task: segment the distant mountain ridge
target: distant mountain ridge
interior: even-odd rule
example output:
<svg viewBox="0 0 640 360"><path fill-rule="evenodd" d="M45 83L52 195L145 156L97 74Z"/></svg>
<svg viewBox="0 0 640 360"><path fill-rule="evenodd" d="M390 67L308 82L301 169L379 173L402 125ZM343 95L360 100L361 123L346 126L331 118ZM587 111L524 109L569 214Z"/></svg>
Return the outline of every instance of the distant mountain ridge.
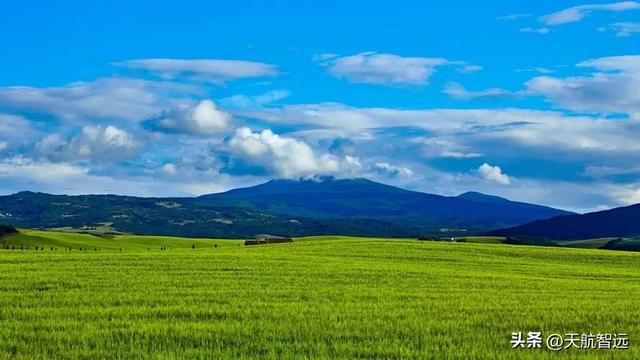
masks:
<svg viewBox="0 0 640 360"><path fill-rule="evenodd" d="M250 188L236 189L224 193L205 195L198 198L202 200L232 204L247 204L276 214L287 215L300 215L316 217L364 217L383 218L408 217L440 222L444 228L452 224L459 226L468 226L482 223L489 227L495 226L501 223L512 223L521 224L536 219L548 218L553 216L571 214L567 212L542 206L515 202L493 196L476 193L468 193L455 197L450 197L407 190L379 183L366 179L340 179L324 178L320 180L274 180Z"/></svg>
<svg viewBox="0 0 640 360"><path fill-rule="evenodd" d="M522 224L532 221L571 213L547 207L511 201L497 197L478 193L468 193L455 197L450 197L411 191L363 179L345 179L321 178L310 180L273 180L260 185L192 198L144 198L110 195L91 195L69 196L26 192L0 197L0 222L11 226L37 228L71 228L92 231L207 237L247 237L263 233L295 236L333 234L368 236L410 237L453 232L479 232Z"/></svg>
<svg viewBox="0 0 640 360"><path fill-rule="evenodd" d="M569 215L540 220L514 227L492 231L490 234L502 236L522 236L539 237L560 240L586 239L608 237L631 237L640 236L640 204L634 205L579 215Z"/></svg>

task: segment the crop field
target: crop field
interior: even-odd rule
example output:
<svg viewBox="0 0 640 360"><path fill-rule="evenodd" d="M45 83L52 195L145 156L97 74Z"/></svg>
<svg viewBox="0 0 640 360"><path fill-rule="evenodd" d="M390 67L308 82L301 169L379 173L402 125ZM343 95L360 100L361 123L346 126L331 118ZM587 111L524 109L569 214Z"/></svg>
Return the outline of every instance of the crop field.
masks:
<svg viewBox="0 0 640 360"><path fill-rule="evenodd" d="M11 249L0 249L0 358L36 359L53 358L273 358L447 358L472 359L525 358L640 358L640 254L631 252L476 243L455 243L408 240L319 237L296 239L294 243L245 247L240 241L124 236L104 239L89 235L27 231L4 239ZM629 350L581 350L511 349L510 340L512 331L553 333L628 333ZM16 246L29 246L30 250L18 250ZM45 250L34 251L36 243Z"/></svg>

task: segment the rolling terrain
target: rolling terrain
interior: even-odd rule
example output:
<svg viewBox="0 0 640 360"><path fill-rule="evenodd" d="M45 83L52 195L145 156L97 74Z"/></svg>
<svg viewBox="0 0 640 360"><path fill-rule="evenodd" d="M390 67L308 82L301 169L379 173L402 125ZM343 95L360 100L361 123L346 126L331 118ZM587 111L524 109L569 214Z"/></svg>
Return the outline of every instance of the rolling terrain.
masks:
<svg viewBox="0 0 640 360"><path fill-rule="evenodd" d="M0 250L0 358L34 359L55 358L333 358L415 358L434 357L458 359L480 358L571 359L579 357L633 359L640 357L640 325L631 314L640 306L640 254L601 250L438 242L328 236L295 239L294 243L253 247L237 246L234 240L201 240L210 246L189 247L194 240L131 236L115 239L116 245L102 251L50 250L49 246L71 242L86 248L106 239L84 234L32 232L10 236L10 241L29 241L31 250ZM512 331L540 331L544 334L574 332L629 333L630 350L590 350L568 349L553 354L544 349L511 349L509 341ZM171 248L168 252L160 250L161 243ZM121 252L115 247L132 245ZM32 250L36 243L45 250Z"/></svg>
<svg viewBox="0 0 640 360"><path fill-rule="evenodd" d="M243 245L243 240L229 239L185 238L161 236L127 235L96 235L80 233L67 233L63 232L20 229L18 233L6 235L0 239L0 245L8 250L34 250L37 245L41 251L80 251L129 250L158 250L165 247L166 250L212 248Z"/></svg>
<svg viewBox="0 0 640 360"><path fill-rule="evenodd" d="M580 215L569 215L540 220L514 227L492 231L490 235L515 237L520 236L535 237L559 240L574 240L613 237L635 237L640 236L640 204Z"/></svg>
<svg viewBox="0 0 640 360"><path fill-rule="evenodd" d="M430 234L455 234L478 233L569 213L564 211L541 206L517 202L477 193L469 193L454 197L448 197L405 190L363 179L337 180L329 177L317 180L275 180L261 185L193 198L145 198L109 195L89 195L73 196L26 192L0 197L0 223L25 228L54 229L106 234L120 234L124 233L196 237L211 237L242 238L264 233L294 236L333 234L361 236L412 237Z"/></svg>

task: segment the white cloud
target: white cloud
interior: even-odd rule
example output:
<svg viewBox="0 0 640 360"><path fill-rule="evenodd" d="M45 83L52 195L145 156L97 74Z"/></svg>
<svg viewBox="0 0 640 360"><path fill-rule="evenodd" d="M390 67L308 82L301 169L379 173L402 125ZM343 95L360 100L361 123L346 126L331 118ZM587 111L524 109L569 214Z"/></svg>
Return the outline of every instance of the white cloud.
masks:
<svg viewBox="0 0 640 360"><path fill-rule="evenodd" d="M164 173L170 175L174 175L177 173L177 169L175 165L170 163L167 163L163 165L162 169Z"/></svg>
<svg viewBox="0 0 640 360"><path fill-rule="evenodd" d="M161 94L173 91L187 93L195 91L192 87L170 83L118 78L103 78L90 82L76 82L60 87L39 88L22 86L6 87L0 87L0 105L9 108L51 114L66 121L83 122L87 120L104 119L111 121L116 120L139 120L153 115L166 100L166 96Z"/></svg>
<svg viewBox="0 0 640 360"><path fill-rule="evenodd" d="M459 72L465 74L474 73L483 70L483 67L478 65L461 63L459 64L461 65L458 69Z"/></svg>
<svg viewBox="0 0 640 360"><path fill-rule="evenodd" d="M398 166L390 164L386 162L378 162L374 164L374 169L387 173L393 176L397 176L410 177L414 175L414 172L410 168L403 166Z"/></svg>
<svg viewBox="0 0 640 360"><path fill-rule="evenodd" d="M602 113L630 113L640 112L640 94L637 90L640 86L640 55L620 56L595 59L579 63L579 67L596 69L590 75L565 77L565 78L546 76L535 77L526 83L527 91L532 94L543 95L551 102L568 109L579 111Z"/></svg>
<svg viewBox="0 0 640 360"><path fill-rule="evenodd" d="M537 33L543 35L550 33L550 29L546 27L537 28L529 27L524 27L519 30L520 32L531 33Z"/></svg>
<svg viewBox="0 0 640 360"><path fill-rule="evenodd" d="M640 203L640 183L635 185L617 186L611 188L611 192L613 196L617 201L621 205L631 205Z"/></svg>
<svg viewBox="0 0 640 360"><path fill-rule="evenodd" d="M238 108L247 108L258 107L270 104L286 98L290 95L290 92L286 90L274 90L265 93L251 96L245 95L236 95L222 99L220 102L228 106Z"/></svg>
<svg viewBox="0 0 640 360"><path fill-rule="evenodd" d="M595 11L600 11L619 12L640 9L640 3L633 1L625 1L606 4L589 4L576 6L543 16L538 19L546 25L552 26L581 21L586 16Z"/></svg>
<svg viewBox="0 0 640 360"><path fill-rule="evenodd" d="M223 83L227 81L238 79L260 77L275 76L279 74L276 66L260 62L250 61L214 59L197 59L191 60L181 59L177 59L155 58L157 59L137 59L116 63L115 65L126 67L132 69L145 70L169 79L173 79L183 77L218 83Z"/></svg>
<svg viewBox="0 0 640 360"><path fill-rule="evenodd" d="M363 83L385 85L428 85L429 79L434 72L436 67L450 63L449 61L443 58L411 57L403 57L398 55L370 52L365 52L354 55L341 57L329 56L325 56L320 64L327 67L330 74L337 78L344 78L355 83Z"/></svg>
<svg viewBox="0 0 640 360"><path fill-rule="evenodd" d="M0 178L7 178L12 177L21 178L26 184L30 181L45 182L54 182L68 180L72 181L76 177L87 175L88 170L82 168L71 164L61 163L42 162L22 157L12 157L14 158L2 159L0 162Z"/></svg>
<svg viewBox="0 0 640 360"><path fill-rule="evenodd" d="M181 104L157 117L146 121L145 126L152 130L170 133L183 133L202 136L207 136L221 133L229 129L232 123L232 116L227 112L218 108L216 104L210 100L202 100L195 106L188 104Z"/></svg>
<svg viewBox="0 0 640 360"><path fill-rule="evenodd" d="M272 174L282 178L295 178L335 173L360 166L359 160L355 157L343 158L328 154L318 156L310 146L303 141L273 133L268 129L254 133L248 128L244 127L236 129L235 135L228 142L228 146L232 155L253 165L263 168Z"/></svg>
<svg viewBox="0 0 640 360"><path fill-rule="evenodd" d="M477 170L480 175L486 180L494 182L503 185L511 185L511 178L502 172L501 168L498 166L493 166L487 163L483 163Z"/></svg>
<svg viewBox="0 0 640 360"><path fill-rule="evenodd" d="M172 181L164 180L160 181L156 176L124 176L120 175L116 177L93 174L89 168L78 164L51 162L44 160L37 160L18 156L0 159L0 194L9 194L25 190L62 194L117 194L137 196L188 196L227 190L242 185L255 185L260 179L246 179L242 177L232 177L219 174L209 174L208 178L204 181L174 177Z"/></svg>
<svg viewBox="0 0 640 360"><path fill-rule="evenodd" d="M245 116L273 123L311 127L315 126L325 129L338 129L342 132L354 133L369 132L373 129L398 128L407 127L421 129L438 138L455 139L458 148L448 149L462 154L479 152L474 150L460 151L459 146L482 149L482 153L488 155L485 150L511 147L510 151L517 149L521 151L535 152L536 156L556 160L561 157L608 158L612 156L636 156L640 150L640 142L636 141L640 133L640 122L617 119L607 119L594 116L572 116L553 111L541 111L509 108L505 109L447 109L403 110L384 108L356 108L334 103L322 104L291 105L278 108L270 108L246 112ZM435 144L433 148L437 150L439 145Z"/></svg>
<svg viewBox="0 0 640 360"><path fill-rule="evenodd" d="M470 146L462 144L460 139L456 140L455 137L420 137L409 140L409 143L421 145L423 155L428 158L452 158L456 159L473 158L481 157L483 155L473 151Z"/></svg>
<svg viewBox="0 0 640 360"><path fill-rule="evenodd" d="M46 137L36 145L36 149L39 155L57 161L72 161L88 159L96 161L117 161L132 156L139 144L132 135L125 131L113 126L84 126L80 133L66 140L61 136L57 134L53 134Z"/></svg>
<svg viewBox="0 0 640 360"><path fill-rule="evenodd" d="M542 74L550 74L554 72L554 70L543 67L535 67L531 68L526 68L516 69L515 72L536 72Z"/></svg>
<svg viewBox="0 0 640 360"><path fill-rule="evenodd" d="M616 56L593 59L581 62L577 65L580 67L593 68L604 71L622 72L631 73L640 73L640 55L625 55L621 56Z"/></svg>
<svg viewBox="0 0 640 360"><path fill-rule="evenodd" d="M345 161L348 166L347 167L347 168L352 170L353 171L359 172L360 169L362 169L362 165L360 160L359 158L354 156L346 155L345 157Z"/></svg>
<svg viewBox="0 0 640 360"><path fill-rule="evenodd" d="M530 14L522 13L513 13L515 14L511 14L497 17L496 20L502 22L513 21L529 17L531 16Z"/></svg>
<svg viewBox="0 0 640 360"><path fill-rule="evenodd" d="M6 149L13 145L22 145L36 135L36 131L33 129L32 122L23 116L6 114L0 114L0 146L0 150Z"/></svg>
<svg viewBox="0 0 640 360"><path fill-rule="evenodd" d="M628 167L620 167L610 166L604 165L606 166L588 166L585 170L585 174L592 177L597 178L602 178L610 176L631 175L640 175L640 166Z"/></svg>
<svg viewBox="0 0 640 360"><path fill-rule="evenodd" d="M617 22L606 26L598 27L598 31L602 32L611 31L615 32L617 37L628 37L634 34L640 32L640 22Z"/></svg>
<svg viewBox="0 0 640 360"><path fill-rule="evenodd" d="M462 99L466 100L473 99L484 99L500 97L509 97L516 96L517 94L508 90L500 88L492 88L476 91L472 91L468 90L461 85L457 83L448 83L443 90L445 94L458 99Z"/></svg>

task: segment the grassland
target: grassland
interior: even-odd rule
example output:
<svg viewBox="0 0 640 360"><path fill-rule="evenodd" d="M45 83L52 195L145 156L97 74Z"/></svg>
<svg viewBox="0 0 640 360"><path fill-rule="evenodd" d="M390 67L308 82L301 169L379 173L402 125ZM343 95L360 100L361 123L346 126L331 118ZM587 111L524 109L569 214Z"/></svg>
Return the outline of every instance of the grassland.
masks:
<svg viewBox="0 0 640 360"><path fill-rule="evenodd" d="M443 358L472 359L529 358L640 358L640 323L636 315L640 305L640 253L598 250L404 240L321 237L298 239L292 244L245 247L232 240L201 240L203 245L191 250L192 239L133 237L106 239L70 234L28 232L6 239L11 243L42 241L46 250L0 250L0 358L36 359L41 358L325 358ZM627 332L630 339L630 350L568 350L556 354L544 349L511 350L509 343L511 331L532 331L553 332ZM71 243L84 248L101 247L101 251L61 250ZM159 251L162 242L172 250Z"/></svg>
<svg viewBox="0 0 640 360"><path fill-rule="evenodd" d="M4 239L4 245L16 249L33 249L37 246L45 250L68 251L78 251L82 248L84 251L111 250L158 250L165 247L169 250L177 249L206 248L242 245L242 240L218 239L183 238L176 237L125 235L103 236L97 236L89 234L21 229L18 234L10 235Z"/></svg>

